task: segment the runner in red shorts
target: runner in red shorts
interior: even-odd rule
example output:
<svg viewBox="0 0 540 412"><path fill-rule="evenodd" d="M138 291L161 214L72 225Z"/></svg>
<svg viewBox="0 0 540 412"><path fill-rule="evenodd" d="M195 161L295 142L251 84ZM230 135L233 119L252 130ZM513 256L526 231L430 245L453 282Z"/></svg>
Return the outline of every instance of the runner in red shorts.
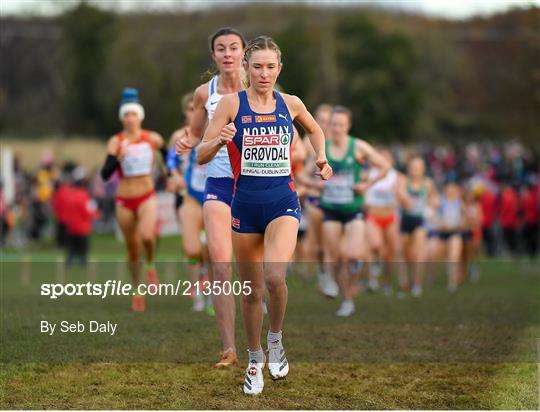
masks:
<svg viewBox="0 0 540 412"><path fill-rule="evenodd" d="M391 277L393 261L396 253L398 233L397 204L397 192L398 172L392 167L383 179L378 181L367 189L365 198L367 218L366 224L367 238L370 247L372 275L377 275L371 280L376 282L376 277L382 272L384 284L383 288L385 295L390 295L392 291L392 281ZM384 149L379 151L382 156L393 166L394 162L392 155L389 150ZM372 178L381 172L376 168L370 168L367 177ZM381 262L383 266L381 269Z"/></svg>
<svg viewBox="0 0 540 412"><path fill-rule="evenodd" d="M157 203L152 176L154 161L154 151L159 148L165 160L166 156L166 150L163 139L158 133L142 129L142 122L144 118L144 110L138 99L138 93L136 89L125 88L123 93L119 111L119 117L123 124L123 130L109 139L107 147L108 154L104 165L101 171L102 178L107 181L114 172L118 171L120 178L116 199L116 218L123 234L127 249L128 261L134 288L140 284L140 265L141 243L144 248L146 257L146 273L147 283L155 285L159 283L154 263L154 256L156 239ZM132 311L141 312L145 310L145 304L144 295L135 294L132 300Z"/></svg>

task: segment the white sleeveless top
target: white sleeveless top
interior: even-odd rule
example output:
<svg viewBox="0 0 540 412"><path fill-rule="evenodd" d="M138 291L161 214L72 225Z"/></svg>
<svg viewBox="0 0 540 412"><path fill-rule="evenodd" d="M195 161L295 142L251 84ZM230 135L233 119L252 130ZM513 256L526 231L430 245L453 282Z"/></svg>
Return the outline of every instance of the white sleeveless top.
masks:
<svg viewBox="0 0 540 412"><path fill-rule="evenodd" d="M125 156L120 160L119 164L121 176L128 177L133 177L151 175L152 173L154 161L154 148L149 136L149 131L143 130L138 138L134 141L129 141L121 132L117 136L120 143L126 150Z"/></svg>
<svg viewBox="0 0 540 412"><path fill-rule="evenodd" d="M226 146L222 146L213 159L208 163L207 172L207 177L218 178L228 177L233 179L232 169L230 163L228 152ZM209 93L207 101L205 105L208 115L209 122L213 117L217 106L222 97L224 97L217 92L217 85L219 76L215 75L210 81L209 86Z"/></svg>
<svg viewBox="0 0 540 412"><path fill-rule="evenodd" d="M397 173L395 169L390 169L384 178L378 181L367 189L365 199L366 204L370 206L385 206L396 207L396 197L395 193L397 181ZM379 170L373 167L369 172L369 177L374 178L379 172Z"/></svg>

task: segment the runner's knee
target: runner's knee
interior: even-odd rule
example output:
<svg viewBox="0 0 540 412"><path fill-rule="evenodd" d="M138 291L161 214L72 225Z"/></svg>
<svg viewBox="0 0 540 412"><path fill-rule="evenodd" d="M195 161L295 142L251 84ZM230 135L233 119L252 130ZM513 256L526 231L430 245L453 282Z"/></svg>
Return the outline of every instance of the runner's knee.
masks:
<svg viewBox="0 0 540 412"><path fill-rule="evenodd" d="M249 294L244 294L242 297L243 301L248 304L254 304L262 301L264 293L264 288L261 284L261 286L257 286L251 285L251 293Z"/></svg>

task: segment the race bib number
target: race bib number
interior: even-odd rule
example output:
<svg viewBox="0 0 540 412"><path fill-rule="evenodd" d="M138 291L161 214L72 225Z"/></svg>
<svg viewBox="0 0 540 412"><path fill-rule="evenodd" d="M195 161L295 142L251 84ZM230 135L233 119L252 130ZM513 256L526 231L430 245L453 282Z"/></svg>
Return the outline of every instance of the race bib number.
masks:
<svg viewBox="0 0 540 412"><path fill-rule="evenodd" d="M424 197L422 196L414 196L412 197L411 198L411 208L409 209L410 213L422 216L426 207L426 203Z"/></svg>
<svg viewBox="0 0 540 412"><path fill-rule="evenodd" d="M152 173L153 155L152 147L147 143L139 143L137 144L129 144L127 147L127 152L121 162L121 165L124 176L130 177L148 175Z"/></svg>
<svg viewBox="0 0 540 412"><path fill-rule="evenodd" d="M334 174L326 184L322 196L322 200L327 203L336 204L346 204L354 202L354 192L353 188L354 182L354 178L351 173L347 175L341 174Z"/></svg>
<svg viewBox="0 0 540 412"><path fill-rule="evenodd" d="M191 183L190 181L191 186L195 191L200 192L204 192L207 174L206 173L206 165L199 165L197 164L192 166Z"/></svg>
<svg viewBox="0 0 540 412"><path fill-rule="evenodd" d="M444 211L444 213L442 217L443 221L448 227L453 227L451 228L457 227L459 226L461 219L461 210L459 206L448 206Z"/></svg>
<svg viewBox="0 0 540 412"><path fill-rule="evenodd" d="M258 128L248 128L244 129L241 164L241 174L247 176L269 177L284 176L291 175L290 146L292 136L287 125L278 127Z"/></svg>
<svg viewBox="0 0 540 412"><path fill-rule="evenodd" d="M390 205L394 204L394 193L388 190L383 190L375 189L371 194L373 199L376 204L383 205Z"/></svg>

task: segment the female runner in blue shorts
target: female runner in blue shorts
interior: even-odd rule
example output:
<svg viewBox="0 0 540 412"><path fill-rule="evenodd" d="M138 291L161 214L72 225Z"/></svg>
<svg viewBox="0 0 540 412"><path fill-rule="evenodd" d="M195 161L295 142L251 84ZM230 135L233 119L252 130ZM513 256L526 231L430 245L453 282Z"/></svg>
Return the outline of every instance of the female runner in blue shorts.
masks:
<svg viewBox="0 0 540 412"><path fill-rule="evenodd" d="M209 46L212 58L219 72L211 80L199 86L194 92L194 113L188 134L178 141L176 148L179 153L186 153L199 144L207 125L212 119L219 101L227 94L237 92L243 89L244 73L242 67L242 58L244 53L245 41L243 35L234 28L226 27L218 30L209 38ZM231 261L232 257L231 210L231 203L234 186L233 175L226 148L222 148L208 164L203 207L204 228L206 232L209 252L212 265L211 272L213 282L224 284L232 281ZM216 318L222 343L221 359L214 365L222 369L237 364L235 338L235 300L231 294L217 293L212 295Z"/></svg>
<svg viewBox="0 0 540 412"><path fill-rule="evenodd" d="M202 265L208 261L208 251L204 239L204 226L202 209L207 170L207 166L197 164L195 157L196 147L184 155L177 155L175 146L176 142L189 133L189 125L192 120L194 108L193 103L193 93L188 93L182 99L183 112L186 120L185 126L174 132L171 138L171 147L167 156L167 166L171 174L168 183L168 191L176 192L177 200L176 204L180 203L177 213L181 231L183 252L186 259L185 267L192 285L191 289L192 305L192 311L199 312L205 310L209 315L213 315L214 311L211 301L211 296L203 293L202 288L194 286L197 281L203 284L206 268ZM183 196L178 193L183 190ZM182 201L178 202L179 197Z"/></svg>
<svg viewBox="0 0 540 412"><path fill-rule="evenodd" d="M333 174L326 160L324 134L298 97L276 92L274 87L282 67L280 49L270 37L262 36L251 41L245 50L244 65L250 86L244 91L223 97L207 130L197 154L197 160L201 163L209 162L223 146L227 146L235 181L235 190L231 208L232 214L233 246L241 281L252 289L242 294L242 310L249 349L249 361L243 389L246 394L261 394L264 385L263 370L266 360L261 347L262 314L262 299L265 284L269 294L268 311L270 326L268 337L268 363L270 375L274 379L282 378L288 373L289 367L282 344L282 327L287 302L286 269L295 249L300 215L300 206L291 175L291 142L294 137L292 121L296 120L306 131L315 150L319 175L326 180Z"/></svg>

